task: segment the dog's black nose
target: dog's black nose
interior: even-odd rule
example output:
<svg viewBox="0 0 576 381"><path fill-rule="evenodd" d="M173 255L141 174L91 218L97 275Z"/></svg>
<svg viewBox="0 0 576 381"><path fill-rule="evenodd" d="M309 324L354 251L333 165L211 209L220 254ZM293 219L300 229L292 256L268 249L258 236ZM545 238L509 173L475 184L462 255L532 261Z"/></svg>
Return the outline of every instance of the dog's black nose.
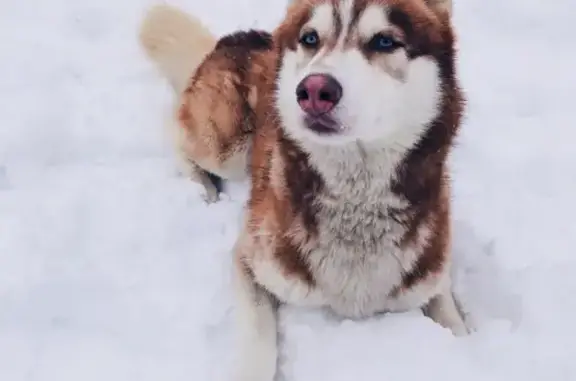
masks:
<svg viewBox="0 0 576 381"><path fill-rule="evenodd" d="M296 94L298 103L303 111L312 116L317 116L328 112L334 108L339 102L342 97L343 90L341 85L335 78L330 75L324 74L311 74L304 78L298 85L296 89Z"/></svg>

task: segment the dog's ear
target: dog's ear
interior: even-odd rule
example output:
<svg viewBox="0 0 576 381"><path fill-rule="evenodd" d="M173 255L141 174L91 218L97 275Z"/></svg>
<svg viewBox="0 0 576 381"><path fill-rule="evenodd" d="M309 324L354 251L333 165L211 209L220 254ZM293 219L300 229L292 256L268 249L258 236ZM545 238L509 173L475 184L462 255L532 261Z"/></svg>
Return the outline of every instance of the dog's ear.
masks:
<svg viewBox="0 0 576 381"><path fill-rule="evenodd" d="M436 14L451 17L452 15L452 9L453 7L452 0L425 0L426 3Z"/></svg>

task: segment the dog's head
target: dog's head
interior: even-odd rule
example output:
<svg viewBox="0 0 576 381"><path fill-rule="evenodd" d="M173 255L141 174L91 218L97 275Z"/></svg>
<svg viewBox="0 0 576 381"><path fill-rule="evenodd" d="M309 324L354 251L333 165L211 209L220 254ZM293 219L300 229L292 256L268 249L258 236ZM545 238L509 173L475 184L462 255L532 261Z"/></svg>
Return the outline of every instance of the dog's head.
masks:
<svg viewBox="0 0 576 381"><path fill-rule="evenodd" d="M441 111L443 94L455 85L454 74L454 41L450 22L451 0L293 0L282 23L275 32L276 42L281 51L277 84L277 106L286 131L298 140L330 145L344 145L350 142L408 144L417 140Z"/></svg>

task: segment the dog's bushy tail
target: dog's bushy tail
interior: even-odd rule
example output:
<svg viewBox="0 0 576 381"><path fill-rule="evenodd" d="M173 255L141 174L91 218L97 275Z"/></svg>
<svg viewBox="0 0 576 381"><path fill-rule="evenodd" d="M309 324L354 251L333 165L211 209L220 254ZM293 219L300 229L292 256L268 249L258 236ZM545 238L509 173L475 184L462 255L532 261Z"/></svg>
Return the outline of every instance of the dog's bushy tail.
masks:
<svg viewBox="0 0 576 381"><path fill-rule="evenodd" d="M159 70L168 80L177 93L182 92L196 69L205 57L216 45L217 39L201 21L192 15L170 5L162 4L154 6L148 10L141 24L139 34L139 41L146 54L155 64Z"/></svg>

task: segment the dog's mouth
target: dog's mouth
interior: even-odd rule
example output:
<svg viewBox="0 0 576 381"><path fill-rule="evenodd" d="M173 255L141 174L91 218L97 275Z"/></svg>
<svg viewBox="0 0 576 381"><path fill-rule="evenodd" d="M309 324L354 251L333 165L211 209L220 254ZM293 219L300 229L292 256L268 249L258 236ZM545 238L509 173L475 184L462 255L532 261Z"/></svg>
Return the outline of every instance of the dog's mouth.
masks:
<svg viewBox="0 0 576 381"><path fill-rule="evenodd" d="M334 118L327 114L321 114L323 115L314 116L306 115L304 118L304 123L307 128L312 131L318 134L323 136L339 134L343 131L342 125Z"/></svg>

